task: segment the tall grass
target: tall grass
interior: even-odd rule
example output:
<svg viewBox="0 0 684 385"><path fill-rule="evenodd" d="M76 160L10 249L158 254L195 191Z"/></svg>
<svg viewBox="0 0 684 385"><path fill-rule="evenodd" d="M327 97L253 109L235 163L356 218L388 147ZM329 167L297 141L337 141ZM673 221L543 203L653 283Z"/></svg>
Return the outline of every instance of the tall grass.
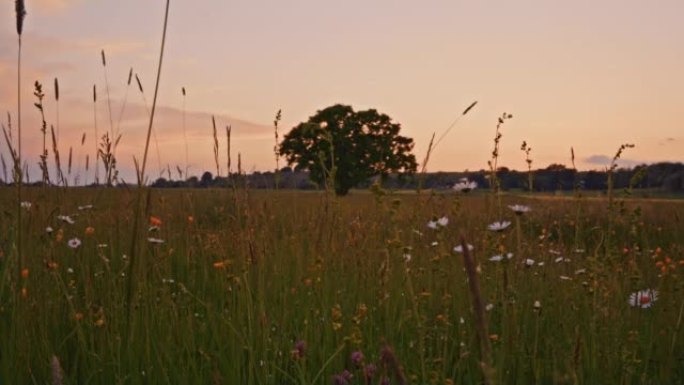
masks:
<svg viewBox="0 0 684 385"><path fill-rule="evenodd" d="M632 235L627 217L615 220L616 244L641 244L642 256L625 256L624 264L606 261L592 228L605 226L605 201L586 201L582 235L588 251L575 253L573 234L572 200L541 200L503 195L504 203L524 202L534 208L520 221L523 238L521 253L508 262L513 275L505 292L502 281L505 265L487 260L502 246L513 250L516 242L512 232L493 240L487 229L487 197L477 193L459 197L460 209L453 211L453 195L436 195L430 201L408 194L388 196L387 204L378 205L371 194L355 194L329 207L323 194L280 191L274 192L252 191L236 200L233 190L169 190L150 193L148 215L161 219L160 229L148 233L140 222L145 251L137 255L136 290L130 303L127 294L131 256L127 246L137 235L130 232L138 191L69 188L64 199L28 188L26 198L34 202L26 232L29 276L19 281L29 292L21 304L36 311L19 313L6 288L0 302L18 325L19 352L3 360L3 381L21 384L30 370L40 384L50 377L49 358L58 355L64 371L64 383L160 382L183 383L210 383L219 375L225 383L312 383L325 384L347 368L362 385L365 366L375 364L375 384L393 367L401 367L407 383L483 383L481 342L490 344L490 383L634 383L644 375L655 383L678 383L684 376L678 364L684 349L684 338L678 326L682 301L677 292L684 283L678 271L684 256L680 238L684 208L681 203L627 202L628 207L642 206L643 225ZM649 310L628 305L629 293L646 288L659 289L659 298ZM452 250L462 233L474 247L470 277L463 269L462 256ZM425 225L434 213L449 213L450 224L436 232ZM481 305L473 312L469 284L478 279ZM383 364L379 358L384 345L391 345L396 362ZM655 263L669 257L678 268L663 273ZM72 226L56 218L56 214L80 213ZM298 340L306 341L305 353L294 360L292 353ZM0 190L0 212L11 206L7 190ZM9 319L0 319L0 337L7 338ZM358 350L366 357L358 366L349 357ZM96 210L77 211L77 206L96 201ZM480 313L487 321L486 331L478 333ZM73 250L66 241L78 237L83 243ZM148 243L146 237L163 239L163 244ZM1 221L0 235L11 225ZM556 262L557 252L570 261ZM129 305L132 319L127 338ZM524 262L534 258L533 267Z"/></svg>
<svg viewBox="0 0 684 385"><path fill-rule="evenodd" d="M145 177L145 173L150 139L153 128L163 61L170 4L170 0L166 0L164 21L154 94L152 104L143 157L138 179L138 188L135 203L134 215L130 248L130 264L127 270L128 274L126 294L127 305L126 310L126 344L130 347L134 341L134 336L133 332L134 324L133 316L135 315L133 311L136 307L134 294L138 279L144 279L146 272L146 268L139 273L137 264L139 257L143 254L145 244L141 242L144 236L141 231L144 225L143 218L149 215L150 203L150 191L144 187ZM142 91L142 87L136 74L136 79Z"/></svg>

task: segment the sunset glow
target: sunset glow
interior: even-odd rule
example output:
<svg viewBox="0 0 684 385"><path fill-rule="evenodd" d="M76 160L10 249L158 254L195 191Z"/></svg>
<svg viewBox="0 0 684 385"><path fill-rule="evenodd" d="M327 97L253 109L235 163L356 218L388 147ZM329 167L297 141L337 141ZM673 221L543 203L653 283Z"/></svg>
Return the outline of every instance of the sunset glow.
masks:
<svg viewBox="0 0 684 385"><path fill-rule="evenodd" d="M479 170L487 167L497 118L504 110L515 117L504 126L499 165L517 169L526 169L525 157L519 147L524 140L532 147L533 168L542 168L552 163L570 164L570 146L574 147L578 169L603 169L622 142L637 145L624 154L623 166L662 161L684 161L682 110L684 103L684 3L679 0L661 0L655 5L633 0L554 2L523 1L509 2L414 1L394 0L332 2L305 0L270 2L204 0L200 2L171 2L168 38L155 129L159 152L153 140L148 164L151 178L157 178L160 168L185 168L187 139L190 174L198 175L205 170L214 170L211 115L216 115L221 147L225 146L224 126L232 125L232 153L241 152L245 171L274 169L272 122L277 111L282 108L281 135L319 110L339 102L358 109L376 108L402 124L402 134L415 139L415 155L421 160L434 131L439 136L469 104L478 100L478 105L458 122L432 156L429 171ZM162 27L163 1L26 0L27 14L24 28L22 81L23 159L28 162L32 179L39 178L38 161L42 146L39 112L34 107L33 82L42 82L46 96L44 101L47 123L59 129L62 158L73 148L75 169L83 173L86 153L93 159L95 144L92 87L97 86L96 118L99 135L113 129L123 134L117 154L123 179L134 182L132 156L142 157ZM13 6L8 1L0 9L0 109L3 124L7 125L6 112L16 121L16 36ZM134 81L127 87L129 68L139 75L145 92L143 97ZM100 51L106 50L111 116ZM53 87L54 78L60 78L59 127ZM6 144L1 139L0 152L9 160ZM220 149L221 162L225 174L225 148Z"/></svg>

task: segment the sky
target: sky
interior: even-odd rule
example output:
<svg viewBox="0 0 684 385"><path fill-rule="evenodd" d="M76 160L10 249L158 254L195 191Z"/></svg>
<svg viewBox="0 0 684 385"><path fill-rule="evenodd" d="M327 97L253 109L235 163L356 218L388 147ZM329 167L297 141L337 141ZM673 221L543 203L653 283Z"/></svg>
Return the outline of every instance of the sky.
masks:
<svg viewBox="0 0 684 385"><path fill-rule="evenodd" d="M684 3L680 0L641 1L634 0L518 1L400 0L293 0L287 1L239 0L171 0L167 40L148 167L150 178L156 178L163 167L187 169L196 176L207 170L215 172L211 116L215 115L218 128L221 175L226 173L225 125L232 126L233 169L239 151L245 171L267 171L275 169L273 119L281 108L280 136L321 109L339 102L360 110L374 108L402 124L401 134L415 139L415 157L422 160L433 132L440 136L470 103L478 101L477 106L458 121L431 156L428 171L485 170L492 151L497 119L504 111L515 116L503 126L499 165L515 169L527 168L521 142L529 143L534 169L558 163L570 166L570 147L574 148L578 169L603 169L623 142L637 146L624 152L622 166L663 161L684 161L684 91ZM165 2L161 0L26 0L22 61L22 151L33 179L39 177L38 162L42 147L39 112L34 106L33 83L43 83L46 121L58 131L62 164L73 149L72 177L93 181L93 170L84 171L86 153L94 158L96 125L99 137L109 130L123 135L116 154L122 177L134 182L133 157L142 158L159 54ZM16 132L17 94L17 41L13 0L0 7L0 121L7 125L6 112L10 112ZM135 79L127 86L130 67L139 76L145 92L139 92ZM53 79L59 78L60 101L55 103ZM104 48L108 65L104 69L99 52ZM9 155L2 139L0 151L8 161ZM92 100L93 84L97 89L97 103Z"/></svg>

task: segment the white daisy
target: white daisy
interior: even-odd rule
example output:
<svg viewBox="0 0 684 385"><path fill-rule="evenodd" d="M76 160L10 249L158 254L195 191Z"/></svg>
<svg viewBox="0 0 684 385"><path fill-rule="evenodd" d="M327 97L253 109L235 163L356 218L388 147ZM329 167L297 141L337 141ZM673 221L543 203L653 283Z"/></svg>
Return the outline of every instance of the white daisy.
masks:
<svg viewBox="0 0 684 385"><path fill-rule="evenodd" d="M478 184L474 181L470 181L466 178L462 178L461 180L452 187L452 189L458 192L462 192L466 193L477 188Z"/></svg>
<svg viewBox="0 0 684 385"><path fill-rule="evenodd" d="M628 304L634 307L647 308L652 306L654 302L658 300L658 291L651 289L646 289L644 290L638 291L630 294Z"/></svg>
<svg viewBox="0 0 684 385"><path fill-rule="evenodd" d="M512 222L508 221L498 221L500 222L495 222L489 225L488 224L488 229L492 231L499 232L504 230L510 226Z"/></svg>
<svg viewBox="0 0 684 385"><path fill-rule="evenodd" d="M89 210L93 208L93 205L89 204L88 205L78 206L78 210L80 211Z"/></svg>
<svg viewBox="0 0 684 385"><path fill-rule="evenodd" d="M47 232L45 233L51 234L54 230L51 226L47 226L45 230Z"/></svg>
<svg viewBox="0 0 684 385"><path fill-rule="evenodd" d="M432 229L435 230L439 228L439 227L443 227L447 226L449 221L447 217L443 216L439 218L434 220L429 221L427 226Z"/></svg>
<svg viewBox="0 0 684 385"><path fill-rule="evenodd" d="M572 278L570 277L561 275L559 278L562 280L572 280Z"/></svg>
<svg viewBox="0 0 684 385"><path fill-rule="evenodd" d="M491 311L494 307L494 305L490 303L491 304L487 304L485 308L486 311Z"/></svg>
<svg viewBox="0 0 684 385"><path fill-rule="evenodd" d="M72 238L67 243L70 248L75 249L81 246L81 240L78 238Z"/></svg>
<svg viewBox="0 0 684 385"><path fill-rule="evenodd" d="M524 262L526 266L530 267L534 265L535 263L536 262L532 259L526 259Z"/></svg>
<svg viewBox="0 0 684 385"><path fill-rule="evenodd" d="M403 256L404 261L407 263L411 261L412 257L410 253L404 253Z"/></svg>
<svg viewBox="0 0 684 385"><path fill-rule="evenodd" d="M528 212L532 210L531 209L529 206L519 205L521 204L516 204L514 205L509 205L508 207L517 214L520 215Z"/></svg>
<svg viewBox="0 0 684 385"><path fill-rule="evenodd" d="M64 215L60 215L56 218L66 223L73 225L75 222L70 216Z"/></svg>
<svg viewBox="0 0 684 385"><path fill-rule="evenodd" d="M504 255L503 254L495 255L489 258L489 260L493 262L497 262L502 261L505 257L506 259L510 259L513 257L513 253L509 253L511 252L508 253Z"/></svg>
<svg viewBox="0 0 684 385"><path fill-rule="evenodd" d="M458 253L463 253L463 249L462 245L458 245L452 249ZM473 245L469 244L467 244L467 248L470 252L471 251L474 249Z"/></svg>
<svg viewBox="0 0 684 385"><path fill-rule="evenodd" d="M541 302L538 300L536 300L533 305L533 307L536 311L537 310L541 309Z"/></svg>
<svg viewBox="0 0 684 385"><path fill-rule="evenodd" d="M22 201L20 204L23 209L30 210L32 206L32 203L28 201Z"/></svg>
<svg viewBox="0 0 684 385"><path fill-rule="evenodd" d="M149 237L148 240L149 243L157 244L161 244L165 243L165 241L161 239L157 238Z"/></svg>

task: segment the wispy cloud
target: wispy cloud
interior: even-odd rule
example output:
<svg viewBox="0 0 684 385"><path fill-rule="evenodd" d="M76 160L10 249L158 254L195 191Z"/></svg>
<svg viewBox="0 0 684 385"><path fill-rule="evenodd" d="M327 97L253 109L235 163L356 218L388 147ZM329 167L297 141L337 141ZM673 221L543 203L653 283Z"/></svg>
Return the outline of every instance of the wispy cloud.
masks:
<svg viewBox="0 0 684 385"><path fill-rule="evenodd" d="M609 167L613 159L613 158L603 155L593 155L584 159L584 162L591 165L596 165L605 167ZM647 162L631 159L621 158L616 161L617 167L632 167L643 164L647 163Z"/></svg>

